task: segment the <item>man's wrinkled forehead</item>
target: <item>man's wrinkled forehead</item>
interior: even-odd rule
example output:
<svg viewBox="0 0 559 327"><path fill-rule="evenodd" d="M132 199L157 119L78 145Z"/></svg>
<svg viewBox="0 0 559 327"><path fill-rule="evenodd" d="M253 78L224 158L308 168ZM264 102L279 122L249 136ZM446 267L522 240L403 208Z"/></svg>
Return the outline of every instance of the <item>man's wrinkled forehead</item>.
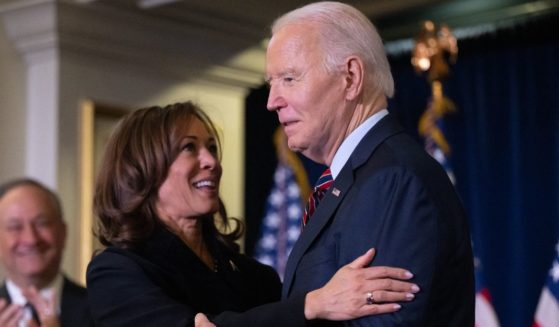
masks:
<svg viewBox="0 0 559 327"><path fill-rule="evenodd" d="M268 45L266 59L266 70L267 78L273 78L275 74L281 74L294 73L300 70L299 64L304 63L310 65L315 64L316 61L323 57L322 55L318 36L313 31L309 31L302 29L303 24L288 25L282 28L273 36ZM314 58L311 62L310 58Z"/></svg>

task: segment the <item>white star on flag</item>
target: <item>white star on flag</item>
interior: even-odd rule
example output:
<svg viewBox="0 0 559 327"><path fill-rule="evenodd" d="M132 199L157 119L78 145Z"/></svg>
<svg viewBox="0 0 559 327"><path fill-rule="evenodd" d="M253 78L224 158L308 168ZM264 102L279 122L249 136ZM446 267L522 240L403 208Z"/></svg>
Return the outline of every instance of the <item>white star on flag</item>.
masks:
<svg viewBox="0 0 559 327"><path fill-rule="evenodd" d="M303 210L302 205L301 192L297 183L292 169L287 165L280 162L276 170L273 188L267 200L266 212L263 222L260 239L257 244L255 250L255 258L261 262L270 265L276 269L281 278L289 254L299 236L301 229L301 219Z"/></svg>
<svg viewBox="0 0 559 327"><path fill-rule="evenodd" d="M559 244L558 242L555 248L557 252L548 276L546 284L543 288L538 304L534 320L533 327L555 327L559 326L559 248Z"/></svg>

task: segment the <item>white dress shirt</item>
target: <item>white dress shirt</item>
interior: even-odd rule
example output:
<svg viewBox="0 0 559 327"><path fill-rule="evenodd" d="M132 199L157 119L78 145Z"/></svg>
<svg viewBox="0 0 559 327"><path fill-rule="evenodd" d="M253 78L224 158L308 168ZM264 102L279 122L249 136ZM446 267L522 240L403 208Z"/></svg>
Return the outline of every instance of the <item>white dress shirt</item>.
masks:
<svg viewBox="0 0 559 327"><path fill-rule="evenodd" d="M29 307L23 307L30 301L28 301L24 296L22 291L14 282L9 279L6 279L6 287L12 303L22 306L24 310L23 318L19 321L18 326L21 327L25 327L27 322L32 319L31 309ZM45 299L50 299L54 292L55 307L57 311L57 315L61 314L60 313L61 295L63 284L63 278L61 274L58 274L54 280L46 287L38 291L41 297Z"/></svg>
<svg viewBox="0 0 559 327"><path fill-rule="evenodd" d="M382 109L370 117L366 120L353 131L350 134L343 142L335 154L330 167L332 178L335 179L340 172L359 143L369 130L375 126L382 118L388 114L388 109Z"/></svg>

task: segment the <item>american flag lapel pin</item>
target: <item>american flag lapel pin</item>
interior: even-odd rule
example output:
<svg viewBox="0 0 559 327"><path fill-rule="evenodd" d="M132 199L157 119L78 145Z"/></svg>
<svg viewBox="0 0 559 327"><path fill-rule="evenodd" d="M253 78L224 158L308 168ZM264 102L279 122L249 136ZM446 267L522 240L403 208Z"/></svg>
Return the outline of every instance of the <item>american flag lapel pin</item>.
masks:
<svg viewBox="0 0 559 327"><path fill-rule="evenodd" d="M337 197L339 197L339 196L341 192L340 190L334 187L332 190L332 194Z"/></svg>
<svg viewBox="0 0 559 327"><path fill-rule="evenodd" d="M236 264L231 260L229 260L229 263L233 271L239 271L239 270Z"/></svg>

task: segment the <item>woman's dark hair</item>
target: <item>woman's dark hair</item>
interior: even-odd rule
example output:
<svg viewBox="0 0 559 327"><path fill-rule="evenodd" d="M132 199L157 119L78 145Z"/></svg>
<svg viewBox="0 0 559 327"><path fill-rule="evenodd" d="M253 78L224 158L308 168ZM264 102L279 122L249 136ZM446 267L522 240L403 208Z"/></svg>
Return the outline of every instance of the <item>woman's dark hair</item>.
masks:
<svg viewBox="0 0 559 327"><path fill-rule="evenodd" d="M154 106L131 112L120 121L108 142L97 179L94 197L94 211L99 220L97 236L101 243L106 246L111 245L124 248L133 247L148 238L160 222L156 215L155 204L159 189L167 176L169 168L180 152L180 143L184 129L195 119L199 119L216 139L219 158L221 154L221 143L215 126L208 116L196 105L191 102L184 102L162 107ZM219 208L216 215L220 222L223 232L217 229L215 219L202 219L204 235L210 234L234 251L238 251L239 247L235 242L243 234L243 226L238 219L228 218L223 202L219 198ZM235 226L231 227L230 220L235 220Z"/></svg>

